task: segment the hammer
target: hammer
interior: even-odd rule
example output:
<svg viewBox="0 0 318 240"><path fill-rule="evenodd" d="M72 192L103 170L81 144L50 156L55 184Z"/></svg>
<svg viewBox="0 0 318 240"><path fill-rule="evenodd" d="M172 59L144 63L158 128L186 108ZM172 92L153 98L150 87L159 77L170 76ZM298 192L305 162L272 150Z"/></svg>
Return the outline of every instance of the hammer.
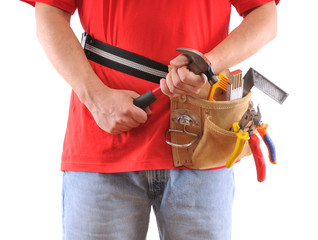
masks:
<svg viewBox="0 0 318 240"><path fill-rule="evenodd" d="M212 66L208 59L200 52L196 50L188 48L179 48L175 50L182 53L189 59L189 64L188 66L189 70L196 74L200 74L202 73L206 75L209 82L211 86L217 82L219 81L219 77L213 72ZM163 94L160 87L158 87L155 89L147 92L135 99L134 98L133 104L142 109L144 109L153 103L159 97Z"/></svg>

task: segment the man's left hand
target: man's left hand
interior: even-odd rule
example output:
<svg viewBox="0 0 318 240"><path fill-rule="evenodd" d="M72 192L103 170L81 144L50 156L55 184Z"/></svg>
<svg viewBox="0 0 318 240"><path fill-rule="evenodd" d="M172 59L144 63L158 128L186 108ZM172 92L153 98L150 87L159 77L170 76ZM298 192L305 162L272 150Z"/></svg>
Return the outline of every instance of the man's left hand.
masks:
<svg viewBox="0 0 318 240"><path fill-rule="evenodd" d="M175 97L183 95L194 94L198 94L207 81L207 77L203 74L197 75L190 71L187 66L188 66L189 62L188 58L184 55L180 55L169 62L172 67L171 71L168 74L165 79L161 79L160 84L161 89L163 93L170 97Z"/></svg>

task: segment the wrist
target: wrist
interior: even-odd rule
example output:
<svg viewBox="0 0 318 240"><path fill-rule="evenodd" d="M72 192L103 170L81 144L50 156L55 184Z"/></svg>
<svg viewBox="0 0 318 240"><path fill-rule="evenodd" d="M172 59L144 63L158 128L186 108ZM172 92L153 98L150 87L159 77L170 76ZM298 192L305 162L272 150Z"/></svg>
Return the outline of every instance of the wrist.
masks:
<svg viewBox="0 0 318 240"><path fill-rule="evenodd" d="M74 92L75 92L79 99L88 109L92 109L96 104L100 95L108 95L107 92L111 89L108 87L96 76L97 77L88 77L87 79L83 79L79 85L80 86L73 87Z"/></svg>
<svg viewBox="0 0 318 240"><path fill-rule="evenodd" d="M213 73L216 74L220 73L223 69L220 68L220 63L219 59L213 54L211 53L208 53L204 54L205 56L209 61L210 62Z"/></svg>

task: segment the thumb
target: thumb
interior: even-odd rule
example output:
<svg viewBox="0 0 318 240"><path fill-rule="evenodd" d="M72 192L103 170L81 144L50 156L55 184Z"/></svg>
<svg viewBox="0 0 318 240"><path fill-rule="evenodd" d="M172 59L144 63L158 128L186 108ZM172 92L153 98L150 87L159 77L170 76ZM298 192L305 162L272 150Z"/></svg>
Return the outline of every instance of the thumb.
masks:
<svg viewBox="0 0 318 240"><path fill-rule="evenodd" d="M126 91L129 96L134 99L138 98L138 97L141 95L133 91Z"/></svg>

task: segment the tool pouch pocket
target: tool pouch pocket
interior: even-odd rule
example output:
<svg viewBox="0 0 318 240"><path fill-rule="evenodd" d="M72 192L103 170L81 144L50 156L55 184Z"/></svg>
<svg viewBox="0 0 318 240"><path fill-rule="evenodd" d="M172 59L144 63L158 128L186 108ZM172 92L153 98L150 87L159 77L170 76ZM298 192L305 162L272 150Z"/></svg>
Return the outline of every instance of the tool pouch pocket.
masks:
<svg viewBox="0 0 318 240"><path fill-rule="evenodd" d="M251 100L251 92L242 98L232 101L208 101L205 94L183 96L171 99L171 106L170 127L167 131L166 138L167 143L172 145L172 152L175 167L183 166L195 169L205 169L223 167L234 149L236 141L236 133L231 131L232 124L239 121L248 108ZM251 154L251 151L246 141L243 150L236 160L240 159Z"/></svg>

